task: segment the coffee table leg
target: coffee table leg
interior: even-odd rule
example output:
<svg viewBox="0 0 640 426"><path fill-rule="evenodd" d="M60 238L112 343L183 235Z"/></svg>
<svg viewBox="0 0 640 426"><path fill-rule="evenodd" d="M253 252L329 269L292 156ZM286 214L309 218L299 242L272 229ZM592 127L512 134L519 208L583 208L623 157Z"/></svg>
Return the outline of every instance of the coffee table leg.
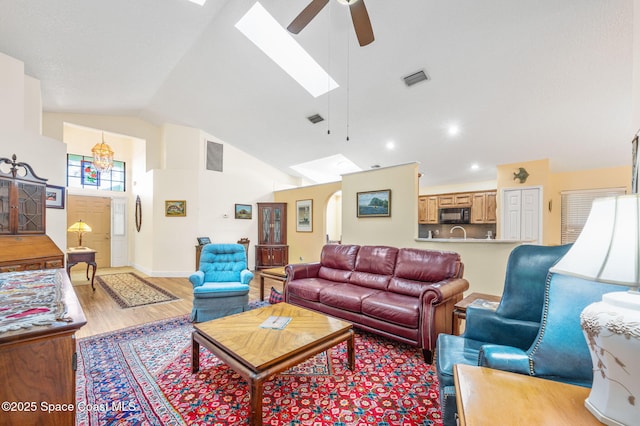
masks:
<svg viewBox="0 0 640 426"><path fill-rule="evenodd" d="M260 301L263 301L264 299L264 277L261 273L260 278Z"/></svg>
<svg viewBox="0 0 640 426"><path fill-rule="evenodd" d="M250 386L250 425L255 426L262 426L262 408L263 388L263 384L261 380L254 380L250 379L249 388Z"/></svg>
<svg viewBox="0 0 640 426"><path fill-rule="evenodd" d="M195 339L195 331L192 335L192 373L195 373L199 371L199 360L200 344Z"/></svg>
<svg viewBox="0 0 640 426"><path fill-rule="evenodd" d="M348 361L350 370L354 371L355 369L355 352L354 333L351 329L350 336L347 340Z"/></svg>

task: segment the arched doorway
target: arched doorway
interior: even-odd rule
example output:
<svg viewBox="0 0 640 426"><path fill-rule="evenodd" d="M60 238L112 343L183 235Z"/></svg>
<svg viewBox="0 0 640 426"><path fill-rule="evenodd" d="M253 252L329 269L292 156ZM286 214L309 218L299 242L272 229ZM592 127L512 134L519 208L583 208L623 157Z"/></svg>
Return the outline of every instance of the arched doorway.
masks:
<svg viewBox="0 0 640 426"><path fill-rule="evenodd" d="M327 203L326 212L326 242L340 244L342 237L342 191L340 190L332 194Z"/></svg>

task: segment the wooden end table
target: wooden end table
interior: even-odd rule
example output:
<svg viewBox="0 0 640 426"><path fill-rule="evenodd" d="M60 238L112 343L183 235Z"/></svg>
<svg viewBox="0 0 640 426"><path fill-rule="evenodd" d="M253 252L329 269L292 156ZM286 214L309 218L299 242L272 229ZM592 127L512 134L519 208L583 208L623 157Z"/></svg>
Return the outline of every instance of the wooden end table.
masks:
<svg viewBox="0 0 640 426"><path fill-rule="evenodd" d="M71 277L70 272L71 268L78 263L83 262L87 264L87 268L86 272L87 280L89 280L89 267L92 266L91 285L93 291L95 291L94 280L97 267L96 263L95 258L96 251L87 247L78 247L76 248L69 248L67 251L67 273L70 279Z"/></svg>
<svg viewBox="0 0 640 426"><path fill-rule="evenodd" d="M491 425L553 425L557 426L590 425L602 425L587 409L583 403L590 393L589 388L483 367L458 364L453 367L459 422L460 426Z"/></svg>
<svg viewBox="0 0 640 426"><path fill-rule="evenodd" d="M199 371L200 344L206 348L249 382L250 398L250 422L251 426L262 425L262 413L263 383L275 375L292 367L342 342L347 342L348 367L353 370L355 366L354 339L352 324L306 309L283 303L268 306L194 325L192 336L192 374ZM291 317L290 322L282 329L261 328L261 324L273 316L278 317Z"/></svg>
<svg viewBox="0 0 640 426"><path fill-rule="evenodd" d="M454 335L460 335L460 320L465 319L467 307L475 302L480 300L488 302L487 305L487 309L493 309L497 308L497 303L501 301L501 296L492 295L481 293L476 293L474 292L459 302L454 305L454 309L452 313L452 329Z"/></svg>
<svg viewBox="0 0 640 426"><path fill-rule="evenodd" d="M283 283L283 286L286 281L287 276L285 272L285 267L277 267L275 268L265 269L260 271L260 300L264 300L264 282L265 278L267 278L279 281Z"/></svg>

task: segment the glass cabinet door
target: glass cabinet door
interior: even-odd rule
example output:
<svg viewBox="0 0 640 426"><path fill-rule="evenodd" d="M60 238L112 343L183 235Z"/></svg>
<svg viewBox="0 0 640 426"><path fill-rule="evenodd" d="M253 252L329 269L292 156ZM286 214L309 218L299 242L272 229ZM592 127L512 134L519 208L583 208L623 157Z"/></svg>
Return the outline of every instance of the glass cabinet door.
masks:
<svg viewBox="0 0 640 426"><path fill-rule="evenodd" d="M11 182L6 180L0 180L0 234L7 234L11 233L10 224L10 204L9 200L10 196L10 190Z"/></svg>
<svg viewBox="0 0 640 426"><path fill-rule="evenodd" d="M282 225L282 209L276 206L273 210L274 217L273 240L273 244L282 244L283 240Z"/></svg>
<svg viewBox="0 0 640 426"><path fill-rule="evenodd" d="M43 185L37 185L21 182L17 182L18 196L18 224L17 233L44 233L44 206L42 201L45 188Z"/></svg>
<svg viewBox="0 0 640 426"><path fill-rule="evenodd" d="M262 221L261 230L261 235L259 236L259 240L260 244L270 244L270 236L272 223L271 220L272 210L270 207L262 206L260 213L260 220Z"/></svg>

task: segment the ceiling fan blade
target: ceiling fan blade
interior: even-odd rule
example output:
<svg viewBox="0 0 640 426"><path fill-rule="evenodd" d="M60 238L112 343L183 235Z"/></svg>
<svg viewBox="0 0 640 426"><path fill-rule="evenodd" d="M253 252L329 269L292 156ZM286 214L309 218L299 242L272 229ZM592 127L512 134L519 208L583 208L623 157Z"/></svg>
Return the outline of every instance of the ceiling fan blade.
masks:
<svg viewBox="0 0 640 426"><path fill-rule="evenodd" d="M291 23L287 28L288 31L292 33L297 34L308 25L311 20L325 7L329 0L312 0L308 5Z"/></svg>
<svg viewBox="0 0 640 426"><path fill-rule="evenodd" d="M369 16L365 5L364 0L359 0L350 4L350 11L354 27L360 46L365 46L374 41L374 36Z"/></svg>

